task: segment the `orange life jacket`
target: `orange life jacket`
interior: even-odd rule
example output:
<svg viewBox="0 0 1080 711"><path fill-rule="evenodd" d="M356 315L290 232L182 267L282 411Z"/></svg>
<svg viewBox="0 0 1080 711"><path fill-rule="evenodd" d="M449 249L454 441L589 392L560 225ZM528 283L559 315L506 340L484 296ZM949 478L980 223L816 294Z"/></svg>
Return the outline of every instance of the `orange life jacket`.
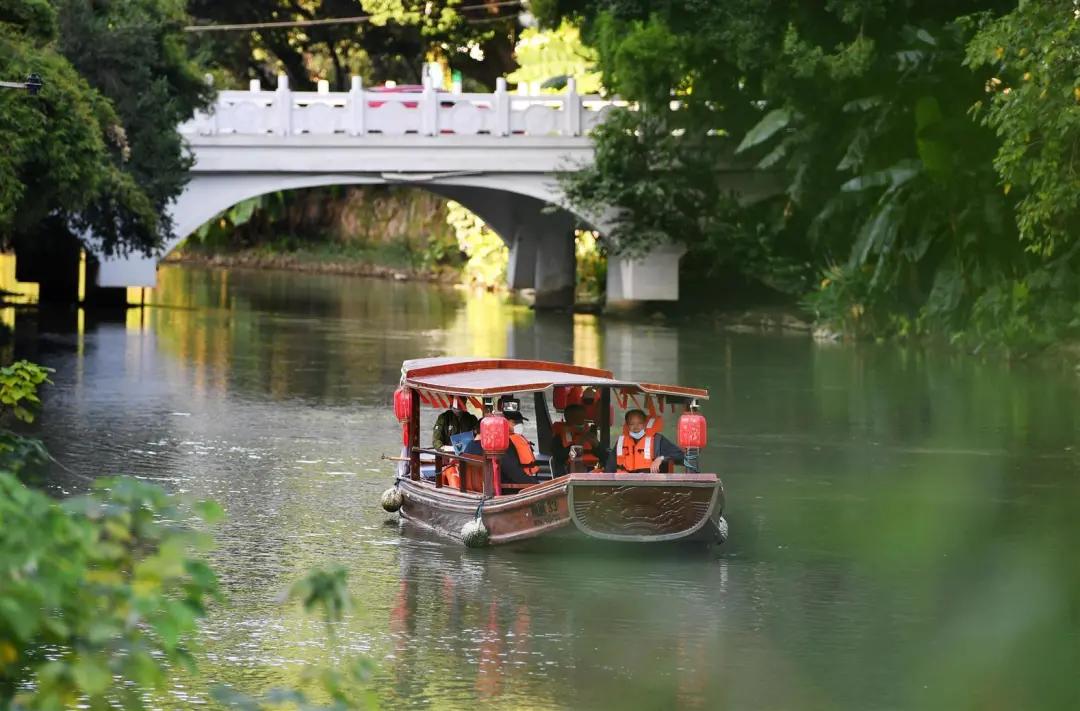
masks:
<svg viewBox="0 0 1080 711"><path fill-rule="evenodd" d="M460 472L458 462L455 461L448 465L442 469L443 483L444 486L456 489L460 489Z"/></svg>
<svg viewBox="0 0 1080 711"><path fill-rule="evenodd" d="M557 422L552 425L552 431L555 436L559 437L561 445L567 449L573 445L583 446L584 452L580 460L591 466L599 462L598 458L593 450L592 439L587 437L588 433L587 427L576 431L572 426L565 422Z"/></svg>
<svg viewBox="0 0 1080 711"><path fill-rule="evenodd" d="M455 461L443 468L442 473L444 486L461 490L461 473L464 469L465 477L465 491L483 491L483 466Z"/></svg>
<svg viewBox="0 0 1080 711"><path fill-rule="evenodd" d="M640 473L649 472L654 456L653 450L655 437L660 431L663 422L658 422L659 417L646 420L645 434L641 439L637 440L630 436L629 427L624 425L623 431L616 443L617 472L632 473ZM671 462L666 468L670 470Z"/></svg>
<svg viewBox="0 0 1080 711"><path fill-rule="evenodd" d="M511 433L510 437L510 441L517 453L520 464L524 473L531 476L535 476L541 470L536 461L530 444L524 436L516 433Z"/></svg>

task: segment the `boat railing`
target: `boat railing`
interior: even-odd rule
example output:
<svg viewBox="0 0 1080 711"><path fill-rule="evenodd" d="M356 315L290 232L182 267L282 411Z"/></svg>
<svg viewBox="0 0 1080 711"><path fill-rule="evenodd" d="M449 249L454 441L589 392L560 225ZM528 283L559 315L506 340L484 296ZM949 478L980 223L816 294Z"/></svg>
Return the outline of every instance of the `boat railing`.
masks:
<svg viewBox="0 0 1080 711"><path fill-rule="evenodd" d="M491 480L491 473L488 459L484 456L469 454L459 454L435 448L421 447L413 447L412 452L418 455L427 455L435 457L435 468L436 474L434 482L436 488L443 488L445 484L443 469L448 465L448 461L457 461L482 467L484 471L486 486L492 490L487 495L494 494L498 490L507 490L515 493L538 485L533 483L525 484L515 484L503 482L496 488ZM460 491L465 492L465 477L461 476Z"/></svg>
<svg viewBox="0 0 1080 711"><path fill-rule="evenodd" d="M455 453L435 448L414 447L412 451L422 454L434 455L438 459L445 459L455 461L461 461L469 463L482 465L484 462L484 457L479 455L465 454L460 455Z"/></svg>

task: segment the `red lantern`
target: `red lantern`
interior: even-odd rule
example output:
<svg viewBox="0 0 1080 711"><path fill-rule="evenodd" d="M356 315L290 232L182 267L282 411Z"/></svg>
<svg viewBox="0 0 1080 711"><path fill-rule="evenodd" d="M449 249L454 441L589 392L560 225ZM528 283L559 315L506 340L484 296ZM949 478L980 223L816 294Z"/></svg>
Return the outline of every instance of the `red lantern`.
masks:
<svg viewBox="0 0 1080 711"><path fill-rule="evenodd" d="M507 451L510 444L510 434L511 430L509 421L500 413L497 412L486 416L480 421L480 441L485 454L501 454Z"/></svg>
<svg viewBox="0 0 1080 711"><path fill-rule="evenodd" d="M686 412L679 418L677 432L678 443L680 447L685 449L694 448L705 448L707 441L707 424L704 416L696 412Z"/></svg>
<svg viewBox="0 0 1080 711"><path fill-rule="evenodd" d="M412 392L410 388L400 387L394 392L394 412L396 419L400 422L406 422L410 420L412 412Z"/></svg>
<svg viewBox="0 0 1080 711"><path fill-rule="evenodd" d="M568 398L571 386L555 386L553 392L553 400L554 408L558 411L563 411L568 403Z"/></svg>

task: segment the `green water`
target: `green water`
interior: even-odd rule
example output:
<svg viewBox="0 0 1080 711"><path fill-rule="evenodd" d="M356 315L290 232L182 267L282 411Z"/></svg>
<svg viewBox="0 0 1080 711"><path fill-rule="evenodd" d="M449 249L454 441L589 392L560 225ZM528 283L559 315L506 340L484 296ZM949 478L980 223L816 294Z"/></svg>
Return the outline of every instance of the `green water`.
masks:
<svg viewBox="0 0 1080 711"><path fill-rule="evenodd" d="M190 495L218 499L228 512L213 559L231 603L214 610L201 640L202 679L184 678L160 698L166 708L185 708L207 699L208 684L223 681L251 691L299 681L304 667L366 653L378 663L373 687L384 708L765 709L1080 708L1080 415L1077 374L904 349L815 345L804 337L732 335L704 323L605 322L593 316L537 315L488 295L377 280L273 273L211 272L170 267L162 270L154 306L118 322L79 322L75 316L18 327L18 352L57 369L41 419L41 434L57 458L76 473L133 473ZM402 359L441 354L539 357L609 367L624 377L707 387L710 448L702 463L725 480L732 536L727 545L706 554L675 550L645 556L584 552L473 551L406 529L377 506L393 472L381 453L395 453L398 431L388 406ZM308 567L333 561L346 565L358 606L331 642L321 621L279 602L279 594ZM58 468L52 478L57 491L77 491L82 481Z"/></svg>

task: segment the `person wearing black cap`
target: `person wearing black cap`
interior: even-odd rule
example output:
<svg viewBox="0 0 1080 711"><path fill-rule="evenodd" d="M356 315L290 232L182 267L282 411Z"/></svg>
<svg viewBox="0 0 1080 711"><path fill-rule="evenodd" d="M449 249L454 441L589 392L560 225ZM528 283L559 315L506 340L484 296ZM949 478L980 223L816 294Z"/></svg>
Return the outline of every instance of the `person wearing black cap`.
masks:
<svg viewBox="0 0 1080 711"><path fill-rule="evenodd" d="M505 483L530 484L539 482L535 475L540 471L531 444L524 436L524 426L523 422L527 419L518 411L507 411L503 414L510 422L512 429L510 440L511 445L500 461L501 480Z"/></svg>
<svg viewBox="0 0 1080 711"><path fill-rule="evenodd" d="M471 431L476 427L478 419L466 410L466 399L462 397L454 397L451 407L439 415L434 425L433 431L432 446L436 448L451 446L451 436Z"/></svg>

